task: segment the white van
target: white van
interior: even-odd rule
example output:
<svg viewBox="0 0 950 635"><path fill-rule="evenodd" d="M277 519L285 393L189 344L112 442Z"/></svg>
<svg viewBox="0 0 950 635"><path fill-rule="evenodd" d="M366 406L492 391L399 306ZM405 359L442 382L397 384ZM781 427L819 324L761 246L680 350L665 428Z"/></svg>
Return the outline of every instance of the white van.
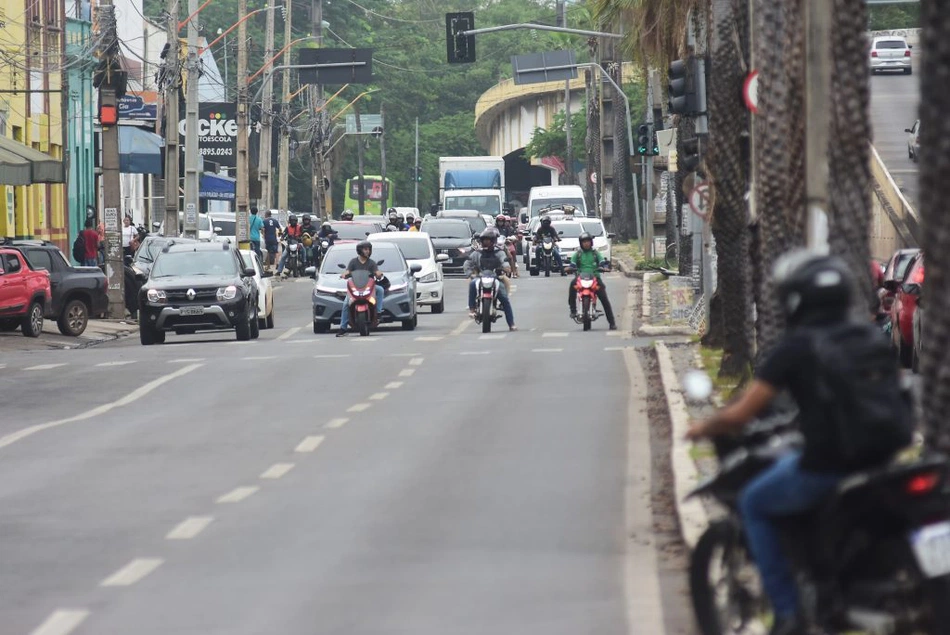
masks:
<svg viewBox="0 0 950 635"><path fill-rule="evenodd" d="M576 209L575 216L584 216L588 215L583 189L576 185L561 185L559 186L537 186L531 188L527 208L520 211L528 213L529 219L539 215L540 209L552 205L573 205Z"/></svg>

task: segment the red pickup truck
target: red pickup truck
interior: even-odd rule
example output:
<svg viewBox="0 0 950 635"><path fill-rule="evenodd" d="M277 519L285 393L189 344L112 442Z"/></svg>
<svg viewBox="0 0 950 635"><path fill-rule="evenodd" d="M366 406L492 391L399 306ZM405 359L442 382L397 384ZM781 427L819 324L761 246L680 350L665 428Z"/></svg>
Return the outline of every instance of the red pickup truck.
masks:
<svg viewBox="0 0 950 635"><path fill-rule="evenodd" d="M24 335L30 337L38 337L42 331L44 316L52 300L49 272L42 270L34 270L18 249L0 247L0 331L12 331L20 326Z"/></svg>

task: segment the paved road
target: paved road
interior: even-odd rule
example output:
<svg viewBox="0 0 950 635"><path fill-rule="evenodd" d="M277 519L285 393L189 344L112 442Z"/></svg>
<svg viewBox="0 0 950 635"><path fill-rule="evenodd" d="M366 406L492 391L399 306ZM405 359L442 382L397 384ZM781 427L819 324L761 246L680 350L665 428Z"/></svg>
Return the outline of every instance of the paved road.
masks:
<svg viewBox="0 0 950 635"><path fill-rule="evenodd" d="M0 394L4 395L0 431L0 631L5 634L340 634L665 633L649 506L649 455L643 384L631 339L601 329L587 334L567 320L563 278L518 280L514 303L521 332L482 336L464 315L464 282L450 281L445 315L422 314L415 333L392 329L368 338L316 336L309 330L309 281L284 283L276 292L279 324L255 342L236 343L232 334L170 337L167 345L144 348L133 337L87 349L6 353L0 363ZM618 309L626 303L626 279L611 275L609 286ZM664 597L684 614L684 598Z"/></svg>
<svg viewBox="0 0 950 635"><path fill-rule="evenodd" d="M918 165L909 159L907 151L908 134L904 130L912 126L917 117L919 101L919 59L915 52L914 63L914 74L908 75L890 73L871 76L871 114L873 137L873 142L893 178L913 207L917 208L918 194Z"/></svg>

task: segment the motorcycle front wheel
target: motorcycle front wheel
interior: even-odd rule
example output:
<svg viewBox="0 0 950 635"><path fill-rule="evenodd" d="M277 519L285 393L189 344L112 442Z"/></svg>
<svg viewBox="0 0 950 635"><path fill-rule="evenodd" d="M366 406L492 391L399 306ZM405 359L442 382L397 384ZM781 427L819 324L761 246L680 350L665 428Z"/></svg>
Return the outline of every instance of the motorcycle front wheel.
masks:
<svg viewBox="0 0 950 635"><path fill-rule="evenodd" d="M589 331L591 328L591 299L588 297L584 297L582 300L582 307L583 329L585 331Z"/></svg>
<svg viewBox="0 0 950 635"><path fill-rule="evenodd" d="M369 319L367 311L357 311L356 314L355 323L360 336L369 336Z"/></svg>
<svg viewBox="0 0 950 635"><path fill-rule="evenodd" d="M483 333L490 333L492 325L491 313L492 311L492 298L482 298L482 309L481 313L482 321L482 329Z"/></svg>

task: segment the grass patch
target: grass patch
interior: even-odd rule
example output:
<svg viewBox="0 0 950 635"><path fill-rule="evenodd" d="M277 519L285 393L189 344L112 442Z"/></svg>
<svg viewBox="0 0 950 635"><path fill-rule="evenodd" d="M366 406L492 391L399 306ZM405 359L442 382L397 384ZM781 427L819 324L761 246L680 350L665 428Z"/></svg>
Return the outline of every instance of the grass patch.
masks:
<svg viewBox="0 0 950 635"><path fill-rule="evenodd" d="M723 354L723 349L710 348L701 346L699 350L702 361L703 367L712 380L715 394L727 401L739 386L739 378L727 376L720 376L720 371Z"/></svg>
<svg viewBox="0 0 950 635"><path fill-rule="evenodd" d="M694 462L703 459L709 459L716 458L715 450L709 443L696 444L694 443L689 450L690 457Z"/></svg>

